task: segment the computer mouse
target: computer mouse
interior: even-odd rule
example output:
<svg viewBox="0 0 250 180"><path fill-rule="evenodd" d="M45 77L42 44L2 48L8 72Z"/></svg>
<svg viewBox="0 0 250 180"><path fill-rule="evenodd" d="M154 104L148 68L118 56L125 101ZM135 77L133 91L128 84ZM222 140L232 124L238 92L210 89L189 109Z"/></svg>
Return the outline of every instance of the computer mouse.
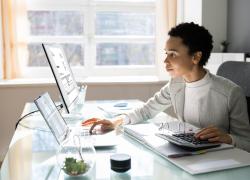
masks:
<svg viewBox="0 0 250 180"><path fill-rule="evenodd" d="M122 103L117 103L112 106L116 107L127 107L128 103L124 102L120 102Z"/></svg>

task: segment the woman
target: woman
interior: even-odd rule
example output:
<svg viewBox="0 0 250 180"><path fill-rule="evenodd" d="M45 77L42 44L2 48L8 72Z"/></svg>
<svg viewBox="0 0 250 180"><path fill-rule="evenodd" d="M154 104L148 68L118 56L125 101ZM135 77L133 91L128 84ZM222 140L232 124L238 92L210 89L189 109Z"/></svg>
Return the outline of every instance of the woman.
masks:
<svg viewBox="0 0 250 180"><path fill-rule="evenodd" d="M172 106L179 120L187 122L196 126L202 128L195 136L202 140L207 139L211 142L218 142L230 144L250 152L250 127L247 112L247 107L245 97L241 88L229 80L212 74L203 67L208 61L213 45L212 35L203 27L193 23L182 23L173 28L169 32L169 39L167 40L165 49L166 53L165 66L166 64L166 71L170 74L171 78L168 83L142 106L125 115L109 120L103 120L99 119L91 128L91 133L96 125L100 125L103 131L112 129L121 124L134 124L152 118L158 113Z"/></svg>

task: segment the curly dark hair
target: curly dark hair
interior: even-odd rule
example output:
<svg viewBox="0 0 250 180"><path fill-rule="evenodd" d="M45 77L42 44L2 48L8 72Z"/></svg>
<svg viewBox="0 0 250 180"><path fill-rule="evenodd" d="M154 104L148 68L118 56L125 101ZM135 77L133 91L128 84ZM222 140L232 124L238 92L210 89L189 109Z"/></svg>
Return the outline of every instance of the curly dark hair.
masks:
<svg viewBox="0 0 250 180"><path fill-rule="evenodd" d="M191 55L198 51L202 51L202 56L200 62L199 61L199 66L204 66L207 62L210 56L213 46L213 40L212 36L207 29L206 29L202 26L199 25L192 22L190 23L182 23L171 29L167 34L173 37L180 37L182 40L183 44L187 46L189 50L189 54Z"/></svg>

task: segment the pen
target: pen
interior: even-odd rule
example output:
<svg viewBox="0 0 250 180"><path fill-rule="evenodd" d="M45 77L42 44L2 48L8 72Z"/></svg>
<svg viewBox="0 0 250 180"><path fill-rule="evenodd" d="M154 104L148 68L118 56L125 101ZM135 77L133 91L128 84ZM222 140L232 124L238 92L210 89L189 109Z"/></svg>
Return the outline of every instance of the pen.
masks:
<svg viewBox="0 0 250 180"><path fill-rule="evenodd" d="M177 158L186 156L197 155L203 154L207 152L206 150L198 150L200 151L190 152L183 153L177 154L173 154L167 156L170 158Z"/></svg>
<svg viewBox="0 0 250 180"><path fill-rule="evenodd" d="M170 158L177 158L186 156L190 156L193 154L191 152L189 153L173 154L167 156Z"/></svg>
<svg viewBox="0 0 250 180"><path fill-rule="evenodd" d="M112 117L114 116L112 113L99 106L96 107L101 110L109 116Z"/></svg>
<svg viewBox="0 0 250 180"><path fill-rule="evenodd" d="M206 153L208 151L206 150L200 150L198 151L192 152L193 155L197 155Z"/></svg>

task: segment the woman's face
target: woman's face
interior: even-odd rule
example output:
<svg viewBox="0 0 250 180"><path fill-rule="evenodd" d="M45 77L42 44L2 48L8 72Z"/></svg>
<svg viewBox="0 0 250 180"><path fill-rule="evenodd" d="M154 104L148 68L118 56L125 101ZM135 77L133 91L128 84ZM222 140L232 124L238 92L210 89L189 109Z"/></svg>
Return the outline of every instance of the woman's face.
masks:
<svg viewBox="0 0 250 180"><path fill-rule="evenodd" d="M182 43L182 39L178 37L170 37L166 43L165 51L167 56L164 62L166 65L166 69L170 76L174 78L175 77L181 77L190 74L195 66L197 65L194 60L194 56L189 54L189 50L187 46L186 46Z"/></svg>

